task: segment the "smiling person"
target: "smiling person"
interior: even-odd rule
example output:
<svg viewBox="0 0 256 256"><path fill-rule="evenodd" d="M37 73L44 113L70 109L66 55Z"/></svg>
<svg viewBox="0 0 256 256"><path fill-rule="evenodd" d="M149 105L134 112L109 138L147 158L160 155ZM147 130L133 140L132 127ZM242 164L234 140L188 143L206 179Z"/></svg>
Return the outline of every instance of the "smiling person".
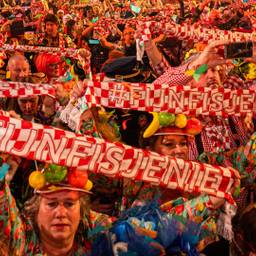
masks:
<svg viewBox="0 0 256 256"><path fill-rule="evenodd" d="M58 55L50 53L40 53L35 59L35 65L37 69L38 72L40 72L44 73L47 77L48 83L55 79L59 78L61 76L65 73L64 66L64 59L63 59Z"/></svg>
<svg viewBox="0 0 256 256"><path fill-rule="evenodd" d="M135 34L135 30L131 27L128 26L123 30L122 35L122 39L117 44L106 41L108 40L104 37L100 37L102 38L100 40L103 46L111 50L115 50L114 49L122 51L125 55L126 56L135 56L136 54L136 49Z"/></svg>
<svg viewBox="0 0 256 256"><path fill-rule="evenodd" d="M187 134L180 129L179 129L173 127L169 128L162 129L154 135L155 137L154 139L149 146L149 148L153 151L163 155L167 155L171 157L175 157L180 158L186 160L188 160L188 155L189 151L188 146L188 141L187 136L189 136L189 134Z"/></svg>
<svg viewBox="0 0 256 256"><path fill-rule="evenodd" d="M59 32L58 30L60 26L59 22L58 17L53 14L49 13L45 16L44 22L45 24L45 36L39 40L39 44L44 46L55 47L61 47L68 48L66 47L74 48L76 47L74 43L72 42L71 38L64 34Z"/></svg>
<svg viewBox="0 0 256 256"><path fill-rule="evenodd" d="M148 145L146 148L151 150L162 155L166 155L172 157L180 158L185 160L189 160L189 141L188 137L190 137L189 133L187 133L181 129L173 127L164 127L155 133L150 140ZM158 191L161 195L160 199L162 203L164 203L183 195L181 193L175 190L165 189L157 189Z"/></svg>
<svg viewBox="0 0 256 256"><path fill-rule="evenodd" d="M134 181L126 179L124 183L123 197L122 201L121 212L135 206L137 207L146 206L157 200L163 211L172 214L175 219L175 214L183 217L185 221L196 221L196 219L200 219L200 225L204 226L204 223L210 222L206 226L209 224L209 231L212 227L216 227L216 219L220 220L223 218L219 214L218 210L221 206L226 219L230 221L234 210L232 206L229 212L225 208L226 203L223 199L202 193L185 193L179 190L175 190L149 184L139 181ZM202 124L197 118L189 118L182 114L176 115L165 113L153 113L153 119L150 125L144 130L142 143L142 147L162 155L185 160L191 160L193 157L192 150L193 142L195 139L195 135L199 135L202 130ZM208 244L213 242L217 239L216 228L214 228L209 232L213 235L201 240L200 251L205 248ZM198 199L200 201L203 211L199 210L195 203ZM185 215L179 211L175 212L175 207L177 207L183 211L191 212ZM228 221L223 224L225 231L229 232L228 228L226 228ZM153 123L160 123L160 128L157 129L158 125L154 128ZM215 220L208 221L212 218L208 216L214 216ZM155 121L158 115L158 122ZM220 231L219 235L223 235ZM166 122L167 118L170 121ZM232 192L236 185L231 190Z"/></svg>
<svg viewBox="0 0 256 256"><path fill-rule="evenodd" d="M177 115L176 116L168 113L161 113L154 116L152 121L144 131L141 146L145 149L155 152L164 156L168 156L172 158L179 158L185 160L191 160L192 154L191 146L196 134L200 134L202 127L201 122L195 118L188 119L185 115L181 114ZM182 196L187 196L179 191L160 187L147 183L125 179L124 184L123 200L122 201L121 211L137 205L143 205L152 201L157 196L161 205ZM152 124L155 122L154 119L159 119L159 116L163 116L168 114L169 121L175 123L163 126L156 130L152 129ZM223 201L209 196L209 201L213 200L215 203Z"/></svg>

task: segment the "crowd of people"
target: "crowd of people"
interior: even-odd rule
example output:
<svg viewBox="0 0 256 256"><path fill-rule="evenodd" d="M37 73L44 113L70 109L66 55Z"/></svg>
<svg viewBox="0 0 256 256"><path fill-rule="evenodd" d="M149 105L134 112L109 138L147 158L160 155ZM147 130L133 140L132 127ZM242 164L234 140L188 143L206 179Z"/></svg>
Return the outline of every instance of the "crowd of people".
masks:
<svg viewBox="0 0 256 256"><path fill-rule="evenodd" d="M180 39L178 34L172 37L151 31L151 35L143 43L144 51L139 61L138 54L138 41L143 33L142 22L167 20L165 23L193 25L233 32L240 32L246 35L255 33L256 5L251 1L232 0L165 1L161 0L128 1L96 0L88 1L42 0L2 0L0 5L0 88L2 83L25 85L29 83L40 86L47 84L54 90L54 94L36 94L0 97L0 115L26 121L27 124L36 123L90 137L95 137L110 143L121 143L158 154L163 158L182 159L191 163L195 162L232 169L240 182L233 183L226 192L231 194L234 201L217 195L179 189L175 190L143 181L120 177L116 178L93 172L71 168L16 155L0 152L0 255L6 256L41 255L55 256L82 255L104 256L131 255L193 255L251 256L256 255L256 124L255 109L245 114L221 116L215 115L188 116L181 113L151 112L99 106L90 108L85 101L79 114L72 112L86 91L86 81L122 83L131 89L133 83L150 83L154 85L187 86L199 92L205 88L213 89L249 90L255 94L256 64L255 41L251 44L251 55L227 57L225 50L232 42L225 38L204 42ZM68 49L77 50L77 56L63 56ZM47 51L33 51L37 48L49 47ZM67 117L73 120L74 126L67 122ZM1 145L4 131L0 129ZM193 130L188 124L193 123Z"/></svg>

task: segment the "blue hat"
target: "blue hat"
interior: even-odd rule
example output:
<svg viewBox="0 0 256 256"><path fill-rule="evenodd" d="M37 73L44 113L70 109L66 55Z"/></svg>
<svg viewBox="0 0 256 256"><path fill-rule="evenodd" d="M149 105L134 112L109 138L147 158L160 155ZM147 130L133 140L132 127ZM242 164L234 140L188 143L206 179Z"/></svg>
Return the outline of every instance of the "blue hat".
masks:
<svg viewBox="0 0 256 256"><path fill-rule="evenodd" d="M144 66L141 66L139 62L137 62L136 56L129 56L127 57L122 57L115 59L111 62L107 63L103 66L102 71L103 72L109 77L114 78L118 80L123 80L129 82L151 82L147 80L151 78L151 73L150 71L146 71L144 70Z"/></svg>
<svg viewBox="0 0 256 256"><path fill-rule="evenodd" d="M135 56L130 56L128 57L122 57L115 59L111 62L105 65L102 70L107 76L113 77L116 75L128 75L132 73L133 73L137 63L136 58Z"/></svg>

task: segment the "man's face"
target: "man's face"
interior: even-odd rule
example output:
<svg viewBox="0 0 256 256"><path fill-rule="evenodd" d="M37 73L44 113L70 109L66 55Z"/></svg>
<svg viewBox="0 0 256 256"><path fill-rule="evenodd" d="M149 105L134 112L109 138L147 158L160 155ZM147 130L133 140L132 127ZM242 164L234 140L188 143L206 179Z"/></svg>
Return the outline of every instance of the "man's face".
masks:
<svg viewBox="0 0 256 256"><path fill-rule="evenodd" d="M48 22L50 21L46 22L45 26L46 28L46 32L48 36L56 37L58 33L58 25L52 22Z"/></svg>
<svg viewBox="0 0 256 256"><path fill-rule="evenodd" d="M28 62L22 59L15 59L9 67L10 75L10 77L11 81L20 82L26 82L27 78L28 78L30 69L29 64Z"/></svg>
<svg viewBox="0 0 256 256"><path fill-rule="evenodd" d="M38 107L38 103L39 99L38 96L30 96L26 97L18 98L18 102L20 109L21 110L23 115L28 116L32 116L37 113Z"/></svg>
<svg viewBox="0 0 256 256"><path fill-rule="evenodd" d="M188 145L186 137L183 135L164 135L162 136L158 136L158 137L152 149L156 152L160 154L169 156L179 158L186 160L188 159Z"/></svg>
<svg viewBox="0 0 256 256"><path fill-rule="evenodd" d="M195 81L194 78L190 83L192 87L208 87L214 85L219 84L219 82L221 78L218 70L216 69L218 68L209 68L207 71L207 73L201 75L199 81Z"/></svg>
<svg viewBox="0 0 256 256"><path fill-rule="evenodd" d="M60 191L41 196L39 211L37 217L37 221L40 233L40 237L49 240L56 241L56 243L60 243L74 238L76 232L80 221L80 203L79 199L80 197L80 193L75 191Z"/></svg>

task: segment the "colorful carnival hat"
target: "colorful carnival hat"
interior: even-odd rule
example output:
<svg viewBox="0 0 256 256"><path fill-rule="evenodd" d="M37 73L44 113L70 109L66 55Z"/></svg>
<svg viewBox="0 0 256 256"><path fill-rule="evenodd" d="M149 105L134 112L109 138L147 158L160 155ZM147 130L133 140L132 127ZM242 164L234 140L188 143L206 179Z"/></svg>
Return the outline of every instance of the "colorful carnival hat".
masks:
<svg viewBox="0 0 256 256"><path fill-rule="evenodd" d="M152 121L145 131L143 135L144 138L148 138L152 136L153 135L177 135L194 136L200 133L202 129L202 125L200 121L198 119L194 118L188 118L186 115L182 114L178 114L176 115L171 113L165 112L157 113L152 111L153 119Z"/></svg>
<svg viewBox="0 0 256 256"><path fill-rule="evenodd" d="M30 174L29 179L29 185L35 189L34 193L40 194L51 193L63 190L68 190L82 192L87 193L91 193L90 191L93 185L89 179L86 171L82 171L75 169L69 169L66 167L53 164L46 164L45 168L41 171L35 171Z"/></svg>

